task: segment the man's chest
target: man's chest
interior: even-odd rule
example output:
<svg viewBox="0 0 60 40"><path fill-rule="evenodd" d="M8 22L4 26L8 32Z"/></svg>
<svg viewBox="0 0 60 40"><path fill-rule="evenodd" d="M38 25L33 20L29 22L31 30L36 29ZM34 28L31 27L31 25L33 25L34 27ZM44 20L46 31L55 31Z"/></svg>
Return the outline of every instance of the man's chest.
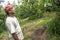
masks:
<svg viewBox="0 0 60 40"><path fill-rule="evenodd" d="M11 18L10 20L15 27L18 25L18 22L15 18Z"/></svg>

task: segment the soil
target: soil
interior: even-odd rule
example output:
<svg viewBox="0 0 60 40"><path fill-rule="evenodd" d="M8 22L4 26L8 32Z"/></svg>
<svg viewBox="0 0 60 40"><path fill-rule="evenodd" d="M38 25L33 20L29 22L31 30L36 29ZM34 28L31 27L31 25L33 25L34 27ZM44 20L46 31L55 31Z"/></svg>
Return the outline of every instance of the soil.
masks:
<svg viewBox="0 0 60 40"><path fill-rule="evenodd" d="M39 27L41 28L36 28L36 29L32 34L32 39L30 40L48 40L47 31L47 27Z"/></svg>

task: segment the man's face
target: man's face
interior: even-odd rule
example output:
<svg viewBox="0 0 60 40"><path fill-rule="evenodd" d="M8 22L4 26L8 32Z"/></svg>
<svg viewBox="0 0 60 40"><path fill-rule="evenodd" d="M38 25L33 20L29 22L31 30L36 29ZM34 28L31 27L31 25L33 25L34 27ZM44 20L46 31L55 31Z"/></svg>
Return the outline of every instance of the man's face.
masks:
<svg viewBox="0 0 60 40"><path fill-rule="evenodd" d="M11 7L8 12L9 12L9 15L14 15L14 11Z"/></svg>

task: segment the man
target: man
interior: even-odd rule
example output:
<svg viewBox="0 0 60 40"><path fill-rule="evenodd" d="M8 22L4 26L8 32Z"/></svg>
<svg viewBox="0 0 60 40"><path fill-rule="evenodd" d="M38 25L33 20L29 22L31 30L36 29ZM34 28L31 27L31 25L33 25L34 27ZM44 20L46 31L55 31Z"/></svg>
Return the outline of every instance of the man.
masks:
<svg viewBox="0 0 60 40"><path fill-rule="evenodd" d="M9 5L4 8L6 9L4 9L7 14L6 23L7 28L9 33L9 40L23 40L24 36L23 38L23 34L18 21L16 17L14 16L13 7L14 6Z"/></svg>

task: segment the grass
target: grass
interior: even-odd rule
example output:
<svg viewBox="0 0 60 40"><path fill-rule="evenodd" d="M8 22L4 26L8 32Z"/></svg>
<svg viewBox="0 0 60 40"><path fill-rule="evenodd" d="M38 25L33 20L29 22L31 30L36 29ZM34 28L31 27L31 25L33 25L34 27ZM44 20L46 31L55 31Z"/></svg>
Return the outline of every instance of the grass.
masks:
<svg viewBox="0 0 60 40"><path fill-rule="evenodd" d="M38 19L33 21L29 21L29 22L23 25L22 26L23 31L25 28L27 32L24 36L25 36L24 40L31 40L31 35L33 31L34 33L34 29L37 27L41 27L41 26L46 24L52 20L48 18L49 19L46 18L44 19Z"/></svg>
<svg viewBox="0 0 60 40"><path fill-rule="evenodd" d="M5 32L0 33L0 40L7 40L8 39L8 35L7 31L3 31Z"/></svg>

